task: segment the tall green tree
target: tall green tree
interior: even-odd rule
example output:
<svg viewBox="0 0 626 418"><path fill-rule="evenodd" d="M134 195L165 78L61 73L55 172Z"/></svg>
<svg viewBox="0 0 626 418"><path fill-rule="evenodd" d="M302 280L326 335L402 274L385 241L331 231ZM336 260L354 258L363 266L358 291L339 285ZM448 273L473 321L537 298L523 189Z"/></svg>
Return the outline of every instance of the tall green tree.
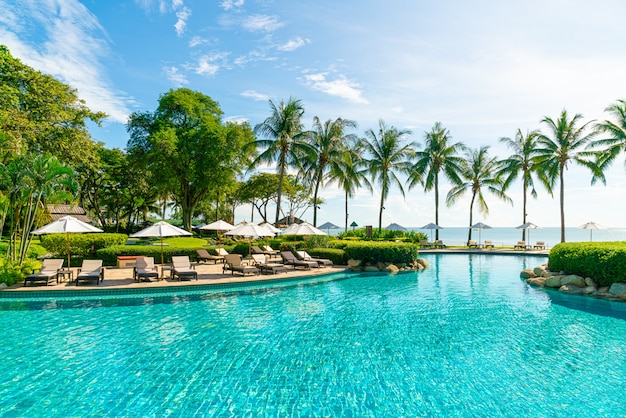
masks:
<svg viewBox="0 0 626 418"><path fill-rule="evenodd" d="M465 145L461 142L451 143L452 138L448 129L444 128L441 122L436 122L430 131L425 133L423 149L415 152L416 163L411 167L408 181L410 189L418 184L422 184L425 191L430 191L434 189L435 195L435 223L439 226L439 189L440 173L443 172L446 178L454 184L460 183L460 179L459 175L464 160L457 154L466 149ZM436 230L436 239L439 240L439 230Z"/></svg>
<svg viewBox="0 0 626 418"><path fill-rule="evenodd" d="M75 163L84 161L95 152L95 145L88 132L87 121L91 121L97 124L107 115L101 112L92 112L78 96L76 90L49 75L36 71L12 56L6 46L0 45L0 162L7 163L18 155L49 153L64 163Z"/></svg>
<svg viewBox="0 0 626 418"><path fill-rule="evenodd" d="M594 148L603 147L602 151L599 155L601 164L603 168L611 164L622 151L626 151L626 100L619 100L606 108L605 111L609 113L613 120L607 119L595 125L595 129L602 137L594 142L592 145Z"/></svg>
<svg viewBox="0 0 626 418"><path fill-rule="evenodd" d="M329 171L331 164L337 161L341 161L347 143L352 141L354 134L347 134L345 130L358 127L355 121L339 118L333 120L329 119L323 124L317 116L313 119L313 129L309 137L312 145L316 153L316 158L308 163L306 169L310 175L305 175L305 178L312 178L314 191L313 196L313 201L316 202L313 206L313 225L317 227L317 217L319 189L322 187Z"/></svg>
<svg viewBox="0 0 626 418"><path fill-rule="evenodd" d="M130 136L127 149L135 164L144 164L152 174L151 181L162 192L169 191L171 196L180 207L184 229L191 230L191 222L195 207L210 191L218 189L236 181L236 178L248 164L254 149L245 145L253 142L253 132L248 124L222 123L222 112L217 102L204 94L184 88L171 90L160 97L158 107L154 112L134 113L130 116L127 126Z"/></svg>
<svg viewBox="0 0 626 418"><path fill-rule="evenodd" d="M411 167L411 160L414 155L414 143L404 144L404 139L411 134L411 130L399 130L393 126L387 128L383 120L379 120L379 128L378 133L371 129L365 132L365 138L362 139L362 145L364 150L368 155L367 162L372 181L377 182L381 188L381 195L379 211L379 223L378 227L379 233L382 229L382 216L386 199L390 189L393 185L397 185L403 196L406 195L401 182L396 173L408 174Z"/></svg>
<svg viewBox="0 0 626 418"><path fill-rule="evenodd" d="M255 126L254 132L264 138L254 141L251 145L258 149L263 150L253 162L251 167L256 167L262 164L269 164L276 163L279 175L279 180L276 203L275 227L278 227L281 210L281 203L285 176L289 167L294 167L300 170L305 162L314 159L315 150L307 141L308 132L303 130L302 117L304 113L304 108L301 101L291 97L286 103L282 101L277 104L270 100L271 115L262 122Z"/></svg>
<svg viewBox="0 0 626 418"><path fill-rule="evenodd" d="M537 157L540 165L548 180L551 187L559 180L560 195L561 242L565 242L565 212L564 207L565 203L564 192L565 188L564 173L570 163L579 165L588 168L592 174L591 184L593 185L599 178L604 184L606 182L602 168L598 161L593 161L588 158L601 155L598 151L591 151L587 148L593 145L593 139L596 132L590 128L592 121L580 125L582 115L576 114L570 119L565 109L556 120L546 116L541 121L549 131L547 134L539 133L538 141Z"/></svg>
<svg viewBox="0 0 626 418"><path fill-rule="evenodd" d="M466 162L461 167L460 176L462 180L451 189L446 198L446 203L450 206L452 205L467 192L471 191L470 209L468 239L468 243L472 238L473 212L474 204L478 203L479 210L484 216L488 215L489 211L484 192L488 191L500 199L507 202L512 203L512 201L503 191L503 181L498 170L499 163L496 157L489 157L488 152L489 146L484 146L473 150L466 149L464 153Z"/></svg>
<svg viewBox="0 0 626 418"><path fill-rule="evenodd" d="M349 213L348 207L349 199L353 197L358 189L363 187L372 192L373 188L368 178L367 174L368 170L366 162L361 156L359 149L349 146L341 153L338 159L331 161L330 168L329 183L337 182L339 188L343 190L345 195L345 225L344 232L348 231Z"/></svg>
<svg viewBox="0 0 626 418"><path fill-rule="evenodd" d="M521 176L523 196L522 219L522 224L527 223L527 196L529 188L533 198L537 198L537 194L533 177L537 177L552 196L552 188L545 174L540 168L538 162L537 139L539 135L539 131L535 130L529 131L525 136L519 128L514 139L507 137L500 138L500 142L506 145L513 153L507 158L501 161L501 173L505 178L503 186L505 192L516 179ZM526 229L522 229L522 240L525 241L526 237Z"/></svg>
<svg viewBox="0 0 626 418"><path fill-rule="evenodd" d="M277 174L265 173L258 173L251 176L249 180L242 184L238 192L238 197L241 201L250 203L252 206L251 221L254 221L254 210L256 209L264 222L268 222L267 215L268 205L276 200L279 181L279 177Z"/></svg>

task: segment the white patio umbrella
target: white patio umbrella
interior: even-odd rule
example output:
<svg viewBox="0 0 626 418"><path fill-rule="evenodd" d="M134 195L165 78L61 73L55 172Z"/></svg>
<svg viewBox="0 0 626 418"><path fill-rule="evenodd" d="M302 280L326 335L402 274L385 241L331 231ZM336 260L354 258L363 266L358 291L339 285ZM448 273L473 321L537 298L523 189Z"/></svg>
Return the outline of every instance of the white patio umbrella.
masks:
<svg viewBox="0 0 626 418"><path fill-rule="evenodd" d="M163 237L186 236L191 236L191 233L168 223L164 221L160 221L129 236L133 238L160 238L161 250L161 265L164 265Z"/></svg>
<svg viewBox="0 0 626 418"><path fill-rule="evenodd" d="M304 244L306 249L306 237L312 235L329 235L307 222L304 222L300 224L294 224L289 227L283 231L283 235L287 235L304 236Z"/></svg>
<svg viewBox="0 0 626 418"><path fill-rule="evenodd" d="M274 233L275 234L281 233L282 231L270 223L266 222L262 223L259 225Z"/></svg>
<svg viewBox="0 0 626 418"><path fill-rule="evenodd" d="M479 222L471 226L472 229L478 229L479 233L479 238L478 242L480 245L481 239L481 231L484 229L492 229L492 227L488 225L481 222Z"/></svg>
<svg viewBox="0 0 626 418"><path fill-rule="evenodd" d="M60 233L66 233L67 257L67 268L71 268L70 259L70 242L69 233L98 233L103 232L102 230L68 215L61 218L31 232L34 235L42 235Z"/></svg>
<svg viewBox="0 0 626 418"><path fill-rule="evenodd" d="M198 229L205 230L212 230L217 231L218 237L218 247L222 246L221 245L221 237L220 232L229 231L236 227L227 222L222 220L219 220L204 226Z"/></svg>
<svg viewBox="0 0 626 418"><path fill-rule="evenodd" d="M432 231L435 230L439 230L444 228L434 223L429 223L420 228L418 229L423 229L430 230L431 232L431 242L433 241L432 236Z"/></svg>
<svg viewBox="0 0 626 418"><path fill-rule="evenodd" d="M590 221L580 226L577 228L584 229L588 229L590 232L590 241L592 241L592 233L594 229L597 230L604 229L606 228L602 226L593 221Z"/></svg>
<svg viewBox="0 0 626 418"><path fill-rule="evenodd" d="M233 229L225 233L225 235L234 236L240 236L244 237L249 238L249 256L251 251L251 240L255 238L274 236L275 234L264 227L253 223L242 223Z"/></svg>
<svg viewBox="0 0 626 418"><path fill-rule="evenodd" d="M540 228L536 225L530 222L527 222L515 228L517 229L521 229L528 230L528 242L530 242L530 230L533 229L538 229Z"/></svg>

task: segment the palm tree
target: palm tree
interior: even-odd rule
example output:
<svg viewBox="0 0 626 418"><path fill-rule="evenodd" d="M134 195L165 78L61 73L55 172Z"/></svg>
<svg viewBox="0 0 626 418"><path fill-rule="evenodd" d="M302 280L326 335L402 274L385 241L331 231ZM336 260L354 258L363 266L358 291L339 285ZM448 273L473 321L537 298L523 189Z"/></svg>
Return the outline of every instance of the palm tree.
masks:
<svg viewBox="0 0 626 418"><path fill-rule="evenodd" d="M521 175L522 180L523 198L523 210L522 225L527 222L527 194L529 187L533 198L537 198L537 193L534 184L533 174L537 176L547 189L552 196L552 189L546 176L538 164L537 157L537 139L539 135L539 130L528 131L525 137L520 128L518 129L515 138L503 137L499 140L514 152L509 157L501 161L501 173L505 178L503 185L503 191L506 191L515 179ZM522 229L522 240L525 241L526 237L526 229Z"/></svg>
<svg viewBox="0 0 626 418"><path fill-rule="evenodd" d="M305 175L305 178L312 178L314 190L313 204L313 226L317 225L318 194L320 186L322 186L326 175L332 162L340 160L345 150L347 142L350 142L354 135L345 133L347 128L357 128L357 123L351 120L338 118L335 120L328 120L322 124L319 118L316 116L313 121L313 129L310 136L310 144L316 151L316 158L308 163L307 171L312 175Z"/></svg>
<svg viewBox="0 0 626 418"><path fill-rule="evenodd" d="M614 161L621 151L626 151L626 100L619 100L605 109L605 111L610 113L614 117L614 121L606 120L596 125L595 128L598 133L607 135L607 137L595 141L591 146L608 146L601 153L600 158L602 169Z"/></svg>
<svg viewBox="0 0 626 418"><path fill-rule="evenodd" d="M489 158L488 153L489 146L483 146L478 149L470 150L465 150L466 161L461 167L460 175L463 180L454 186L449 192L446 199L446 203L451 206L470 189L472 193L470 208L468 242L471 240L473 220L473 208L477 198L479 210L485 217L490 212L483 193L484 189L490 192L499 198L512 204L512 200L504 193L502 188L503 182L498 170L498 161L496 157Z"/></svg>
<svg viewBox="0 0 626 418"><path fill-rule="evenodd" d="M425 132L424 145L424 149L420 151L416 151L416 162L411 168L408 180L410 189L419 183L423 185L425 191L435 190L435 223L439 226L439 173L442 171L449 180L454 184L460 183L459 173L464 160L456 154L467 148L460 142L449 144L451 137L449 132L440 122L436 122L430 132ZM436 239L439 240L439 230L436 230Z"/></svg>
<svg viewBox="0 0 626 418"><path fill-rule="evenodd" d="M561 242L565 242L564 186L564 172L570 162L586 167L592 172L592 186L599 179L606 184L605 176L599 163L585 158L591 156L599 156L600 152L585 151L585 147L591 146L595 131L587 130L591 122L586 123L579 127L577 125L583 115L577 114L570 120L567 111L563 110L560 116L556 121L546 116L541 122L545 124L550 131L549 135L539 133L538 140L537 159L552 188L558 176L560 187Z"/></svg>
<svg viewBox="0 0 626 418"><path fill-rule="evenodd" d="M300 100L290 98L288 102L282 101L277 105L270 99L271 115L261 123L256 125L254 129L255 133L259 134L267 138L254 141L251 145L265 150L253 161L252 166L257 166L262 163L270 163L277 162L277 168L279 172L279 181L277 195L275 224L277 228L280 215L282 191L287 167L292 166L300 168L304 159L311 158L315 151L306 141L307 132L303 131L301 120L304 113L304 109Z"/></svg>
<svg viewBox="0 0 626 418"><path fill-rule="evenodd" d="M370 192L374 190L366 174L367 170L365 162L361 157L358 148L353 148L348 146L338 159L332 160L330 164L329 175L329 183L336 182L345 194L345 233L348 229L348 222L349 218L348 205L349 198L353 197L359 187L366 187Z"/></svg>
<svg viewBox="0 0 626 418"><path fill-rule="evenodd" d="M396 171L405 173L409 172L411 165L410 161L414 154L413 144L402 145L402 141L404 137L412 133L408 130L399 130L393 127L387 128L383 120L380 120L378 136L372 128L365 133L366 138L362 140L363 149L368 153L370 157L367 161L368 166L368 170L371 175L372 181L377 181L381 186L381 196L379 214L379 233L382 229L382 214L384 209L384 203L386 199L390 188L395 184L398 186L403 196L405 194L401 183L396 174Z"/></svg>

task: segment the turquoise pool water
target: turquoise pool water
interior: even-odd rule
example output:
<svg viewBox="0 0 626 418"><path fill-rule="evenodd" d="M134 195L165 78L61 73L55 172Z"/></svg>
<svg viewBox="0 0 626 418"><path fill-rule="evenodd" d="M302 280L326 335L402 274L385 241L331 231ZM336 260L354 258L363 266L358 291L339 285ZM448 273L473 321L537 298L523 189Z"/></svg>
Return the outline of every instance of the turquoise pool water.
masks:
<svg viewBox="0 0 626 418"><path fill-rule="evenodd" d="M206 294L165 295L142 298L52 302L42 300L32 304L0 300L3 365L0 375L0 415L4 417L68 416L345 416L349 417L422 416L465 417L469 416L598 417L626 416L626 304L602 302L530 288L519 279L520 269L542 263L541 258L479 255L426 255L432 266L424 272L396 275L338 275L320 284L293 283L263 290L257 287Z"/></svg>

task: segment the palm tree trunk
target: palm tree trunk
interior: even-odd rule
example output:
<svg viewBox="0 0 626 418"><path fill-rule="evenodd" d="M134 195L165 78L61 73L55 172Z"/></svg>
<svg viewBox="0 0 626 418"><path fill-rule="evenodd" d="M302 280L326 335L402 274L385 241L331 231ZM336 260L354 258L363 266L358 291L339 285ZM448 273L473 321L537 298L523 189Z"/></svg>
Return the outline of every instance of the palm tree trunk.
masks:
<svg viewBox="0 0 626 418"><path fill-rule="evenodd" d="M560 203L561 225L561 242L564 243L565 241L565 225L564 202L564 168L562 165L559 173L560 177Z"/></svg>
<svg viewBox="0 0 626 418"><path fill-rule="evenodd" d="M347 232L349 216L348 209L348 193L346 190L345 195L345 228L344 232Z"/></svg>
<svg viewBox="0 0 626 418"><path fill-rule="evenodd" d="M476 195L476 193L474 192L471 199L470 208L469 228L468 231L468 240L467 245L469 245L469 242L472 238L472 229L471 227L473 223L473 207Z"/></svg>
<svg viewBox="0 0 626 418"><path fill-rule="evenodd" d="M526 178L524 178L523 185L523 220L522 224L525 224L527 221L527 214L526 210L527 204L527 191L528 183ZM522 241L526 241L526 229L522 227Z"/></svg>
<svg viewBox="0 0 626 418"><path fill-rule="evenodd" d="M317 227L317 214L318 204L317 200L318 196L319 188L321 181L321 170L316 179L316 182L314 194L314 198L313 203L314 203L313 218L313 226Z"/></svg>
<svg viewBox="0 0 626 418"><path fill-rule="evenodd" d="M274 227L279 228L280 211L281 205L281 201L283 184L285 172L285 157L282 153L280 160L279 182L278 187L276 209L275 224Z"/></svg>
<svg viewBox="0 0 626 418"><path fill-rule="evenodd" d="M435 173L434 185L435 191L435 224L439 226L438 208L439 210L439 198L438 177L438 173ZM437 228L435 231L435 239L439 241L439 231Z"/></svg>
<svg viewBox="0 0 626 418"><path fill-rule="evenodd" d="M383 185L383 190L381 194L380 206L379 213L379 222L378 229L379 233L381 232L382 228L382 217L384 208L384 204L385 190Z"/></svg>

